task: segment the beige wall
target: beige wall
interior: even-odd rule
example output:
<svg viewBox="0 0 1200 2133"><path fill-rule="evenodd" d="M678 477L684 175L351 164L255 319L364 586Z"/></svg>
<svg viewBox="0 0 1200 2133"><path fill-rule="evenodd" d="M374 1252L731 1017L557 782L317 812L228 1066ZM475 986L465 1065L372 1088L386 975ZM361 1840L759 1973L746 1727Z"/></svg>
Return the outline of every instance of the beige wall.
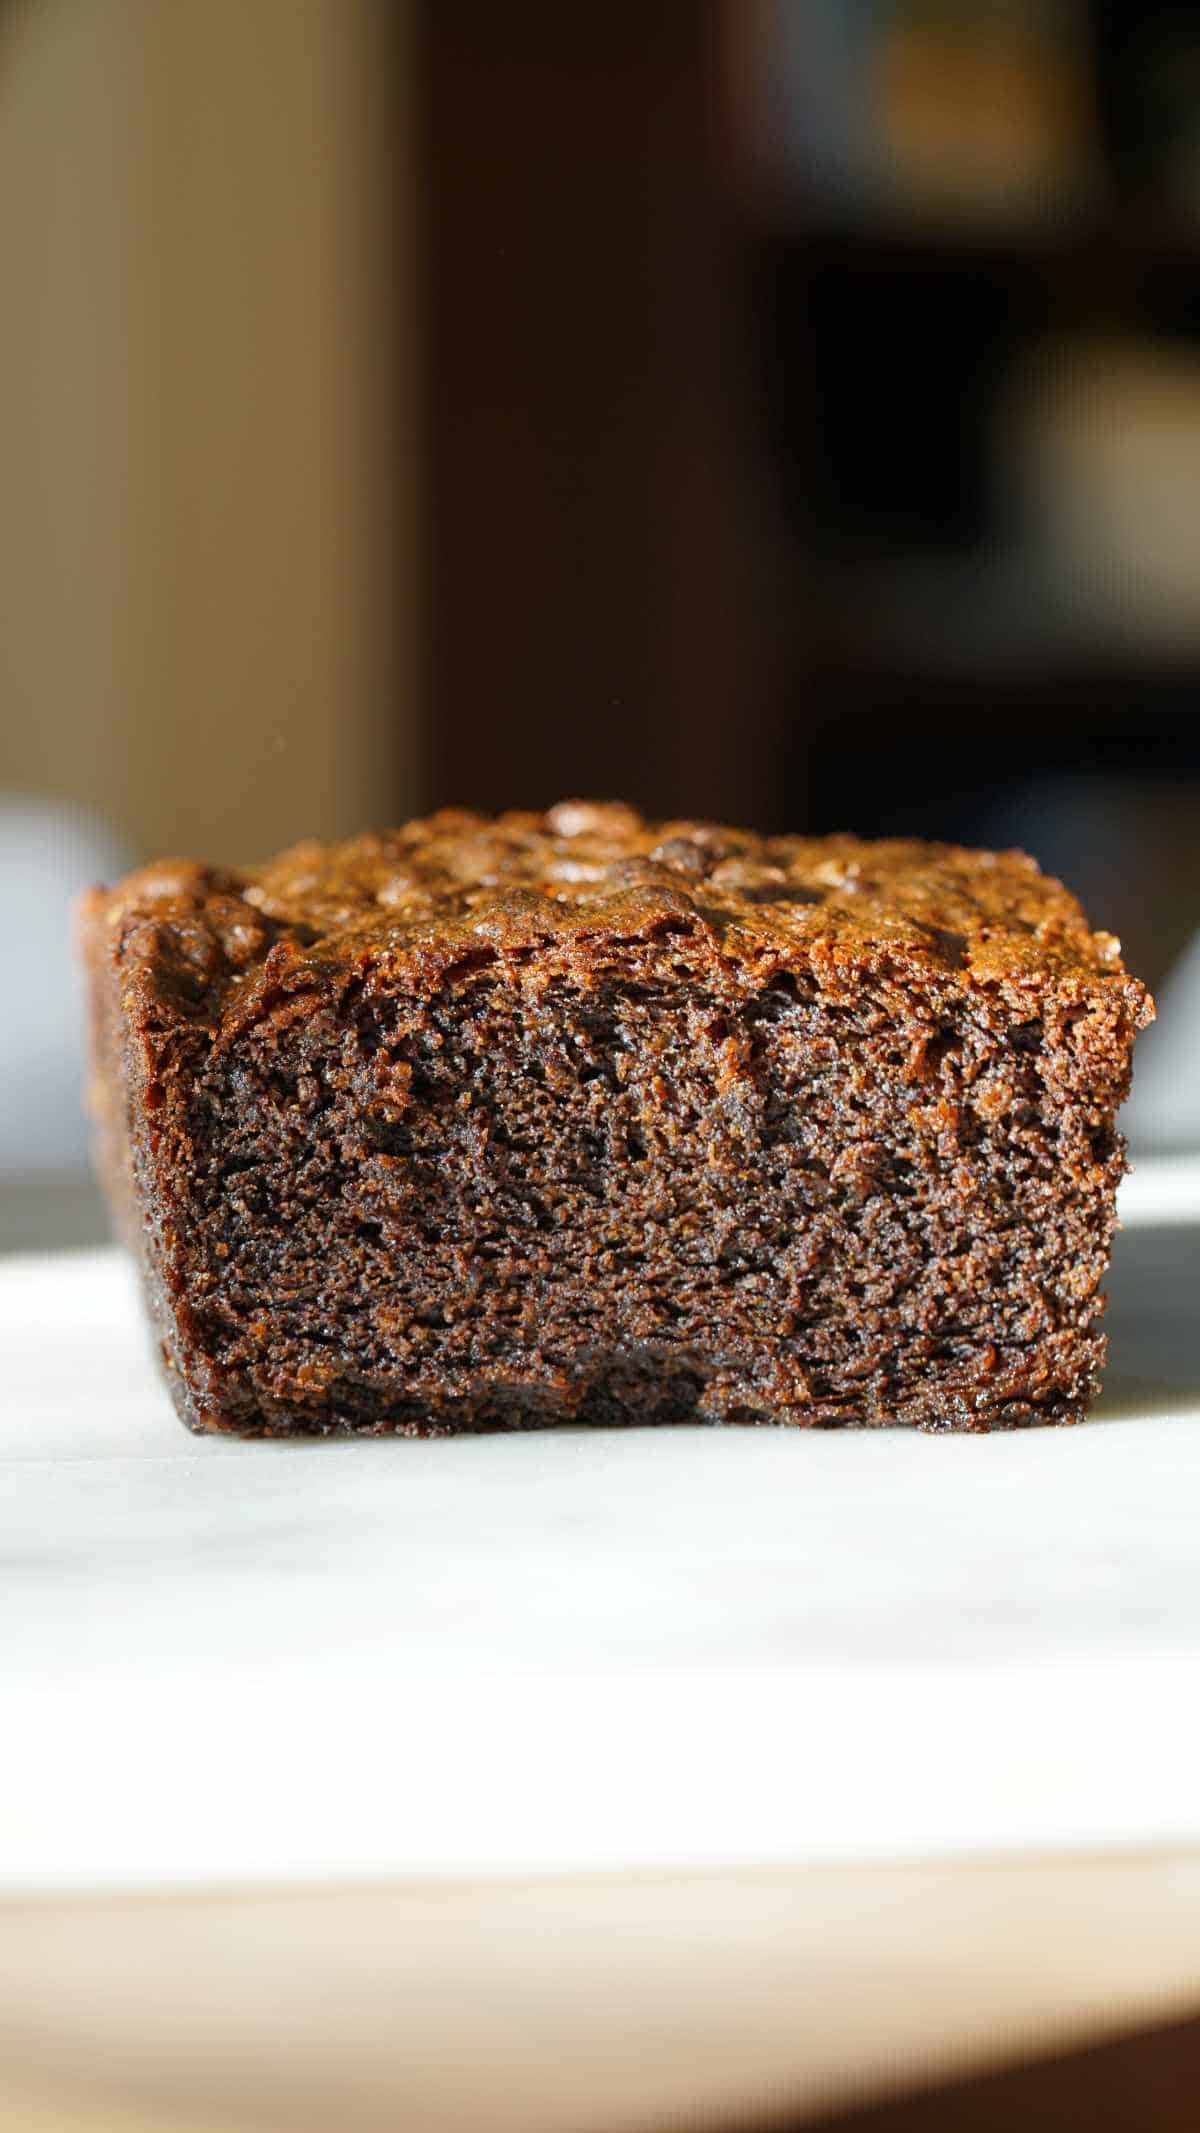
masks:
<svg viewBox="0 0 1200 2133"><path fill-rule="evenodd" d="M308 832L332 833L421 804L420 496L412 255L415 160L404 105L405 0L14 0L0 15L0 789L54 794L101 810L137 848L250 858Z"/></svg>

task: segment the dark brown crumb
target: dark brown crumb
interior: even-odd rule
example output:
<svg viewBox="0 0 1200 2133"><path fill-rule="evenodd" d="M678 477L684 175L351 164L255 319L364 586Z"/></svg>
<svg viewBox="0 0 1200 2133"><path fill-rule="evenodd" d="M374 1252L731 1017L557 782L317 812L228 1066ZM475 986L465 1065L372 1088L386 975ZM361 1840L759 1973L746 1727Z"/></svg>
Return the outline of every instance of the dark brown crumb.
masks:
<svg viewBox="0 0 1200 2133"><path fill-rule="evenodd" d="M1097 1389L1104 1351L1101 1292L1124 1161L1114 1115L1128 1088L1132 1040L1153 1009L1110 937L1092 932L1075 900L1024 856L904 842L779 838L691 822L648 824L626 807L566 802L545 815L446 813L335 847L303 845L257 871L163 862L89 898L86 914L101 1172L142 1270L176 1406L194 1429L434 1434L565 1421L914 1422L930 1429L985 1429L1080 1416Z"/></svg>

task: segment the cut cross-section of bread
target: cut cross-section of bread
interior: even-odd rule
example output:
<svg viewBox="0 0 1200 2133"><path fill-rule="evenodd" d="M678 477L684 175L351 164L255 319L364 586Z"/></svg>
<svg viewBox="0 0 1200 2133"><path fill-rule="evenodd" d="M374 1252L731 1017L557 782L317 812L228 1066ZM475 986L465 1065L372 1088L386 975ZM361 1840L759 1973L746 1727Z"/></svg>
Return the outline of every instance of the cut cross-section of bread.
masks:
<svg viewBox="0 0 1200 2133"><path fill-rule="evenodd" d="M164 862L90 898L85 914L101 1167L124 1233L138 1255L172 1392L195 1429L436 1433L579 1422L893 1423L979 1429L1080 1417L1096 1389L1103 1360L1102 1293L1124 1151L1115 1123L1149 997L1065 890L1024 857L908 842L775 838L695 823L647 824L626 807L566 803L546 814L443 814L336 847L301 846L257 871Z"/></svg>

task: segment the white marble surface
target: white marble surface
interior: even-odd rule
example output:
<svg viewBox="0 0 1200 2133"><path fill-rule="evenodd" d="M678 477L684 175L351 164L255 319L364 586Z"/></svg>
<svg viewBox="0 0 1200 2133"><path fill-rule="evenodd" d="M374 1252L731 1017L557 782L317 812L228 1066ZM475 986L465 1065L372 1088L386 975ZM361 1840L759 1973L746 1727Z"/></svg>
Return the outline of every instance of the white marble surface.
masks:
<svg viewBox="0 0 1200 2133"><path fill-rule="evenodd" d="M985 1438L774 1431L571 1431L442 1443L240 1444L187 1437L151 1369L128 1269L109 1252L0 1261L0 1890L185 1885L374 1875L919 1857L1200 1840L1200 1218L1200 1181L1186 1171L1148 1170L1135 1185L1114 1271L1110 1384L1093 1423Z"/></svg>

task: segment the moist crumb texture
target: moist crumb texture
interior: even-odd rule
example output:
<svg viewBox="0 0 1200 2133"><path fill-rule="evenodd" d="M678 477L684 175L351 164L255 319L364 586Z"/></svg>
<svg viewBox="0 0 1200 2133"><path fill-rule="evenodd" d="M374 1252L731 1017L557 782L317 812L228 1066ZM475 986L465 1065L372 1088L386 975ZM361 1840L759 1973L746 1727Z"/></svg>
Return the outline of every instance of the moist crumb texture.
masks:
<svg viewBox="0 0 1200 2133"><path fill-rule="evenodd" d="M91 984L98 1159L121 1230L139 1259L163 1364L180 1415L195 1430L436 1434L554 1424L694 1421L983 1429L1079 1418L1097 1390L1104 1354L1102 1293L1124 1153L1115 1122L1150 999L1069 894L1025 856L911 842L773 837L693 822L647 823L625 806L569 802L542 814L448 812L333 847L304 844L254 871L163 862L87 899L83 931Z"/></svg>

